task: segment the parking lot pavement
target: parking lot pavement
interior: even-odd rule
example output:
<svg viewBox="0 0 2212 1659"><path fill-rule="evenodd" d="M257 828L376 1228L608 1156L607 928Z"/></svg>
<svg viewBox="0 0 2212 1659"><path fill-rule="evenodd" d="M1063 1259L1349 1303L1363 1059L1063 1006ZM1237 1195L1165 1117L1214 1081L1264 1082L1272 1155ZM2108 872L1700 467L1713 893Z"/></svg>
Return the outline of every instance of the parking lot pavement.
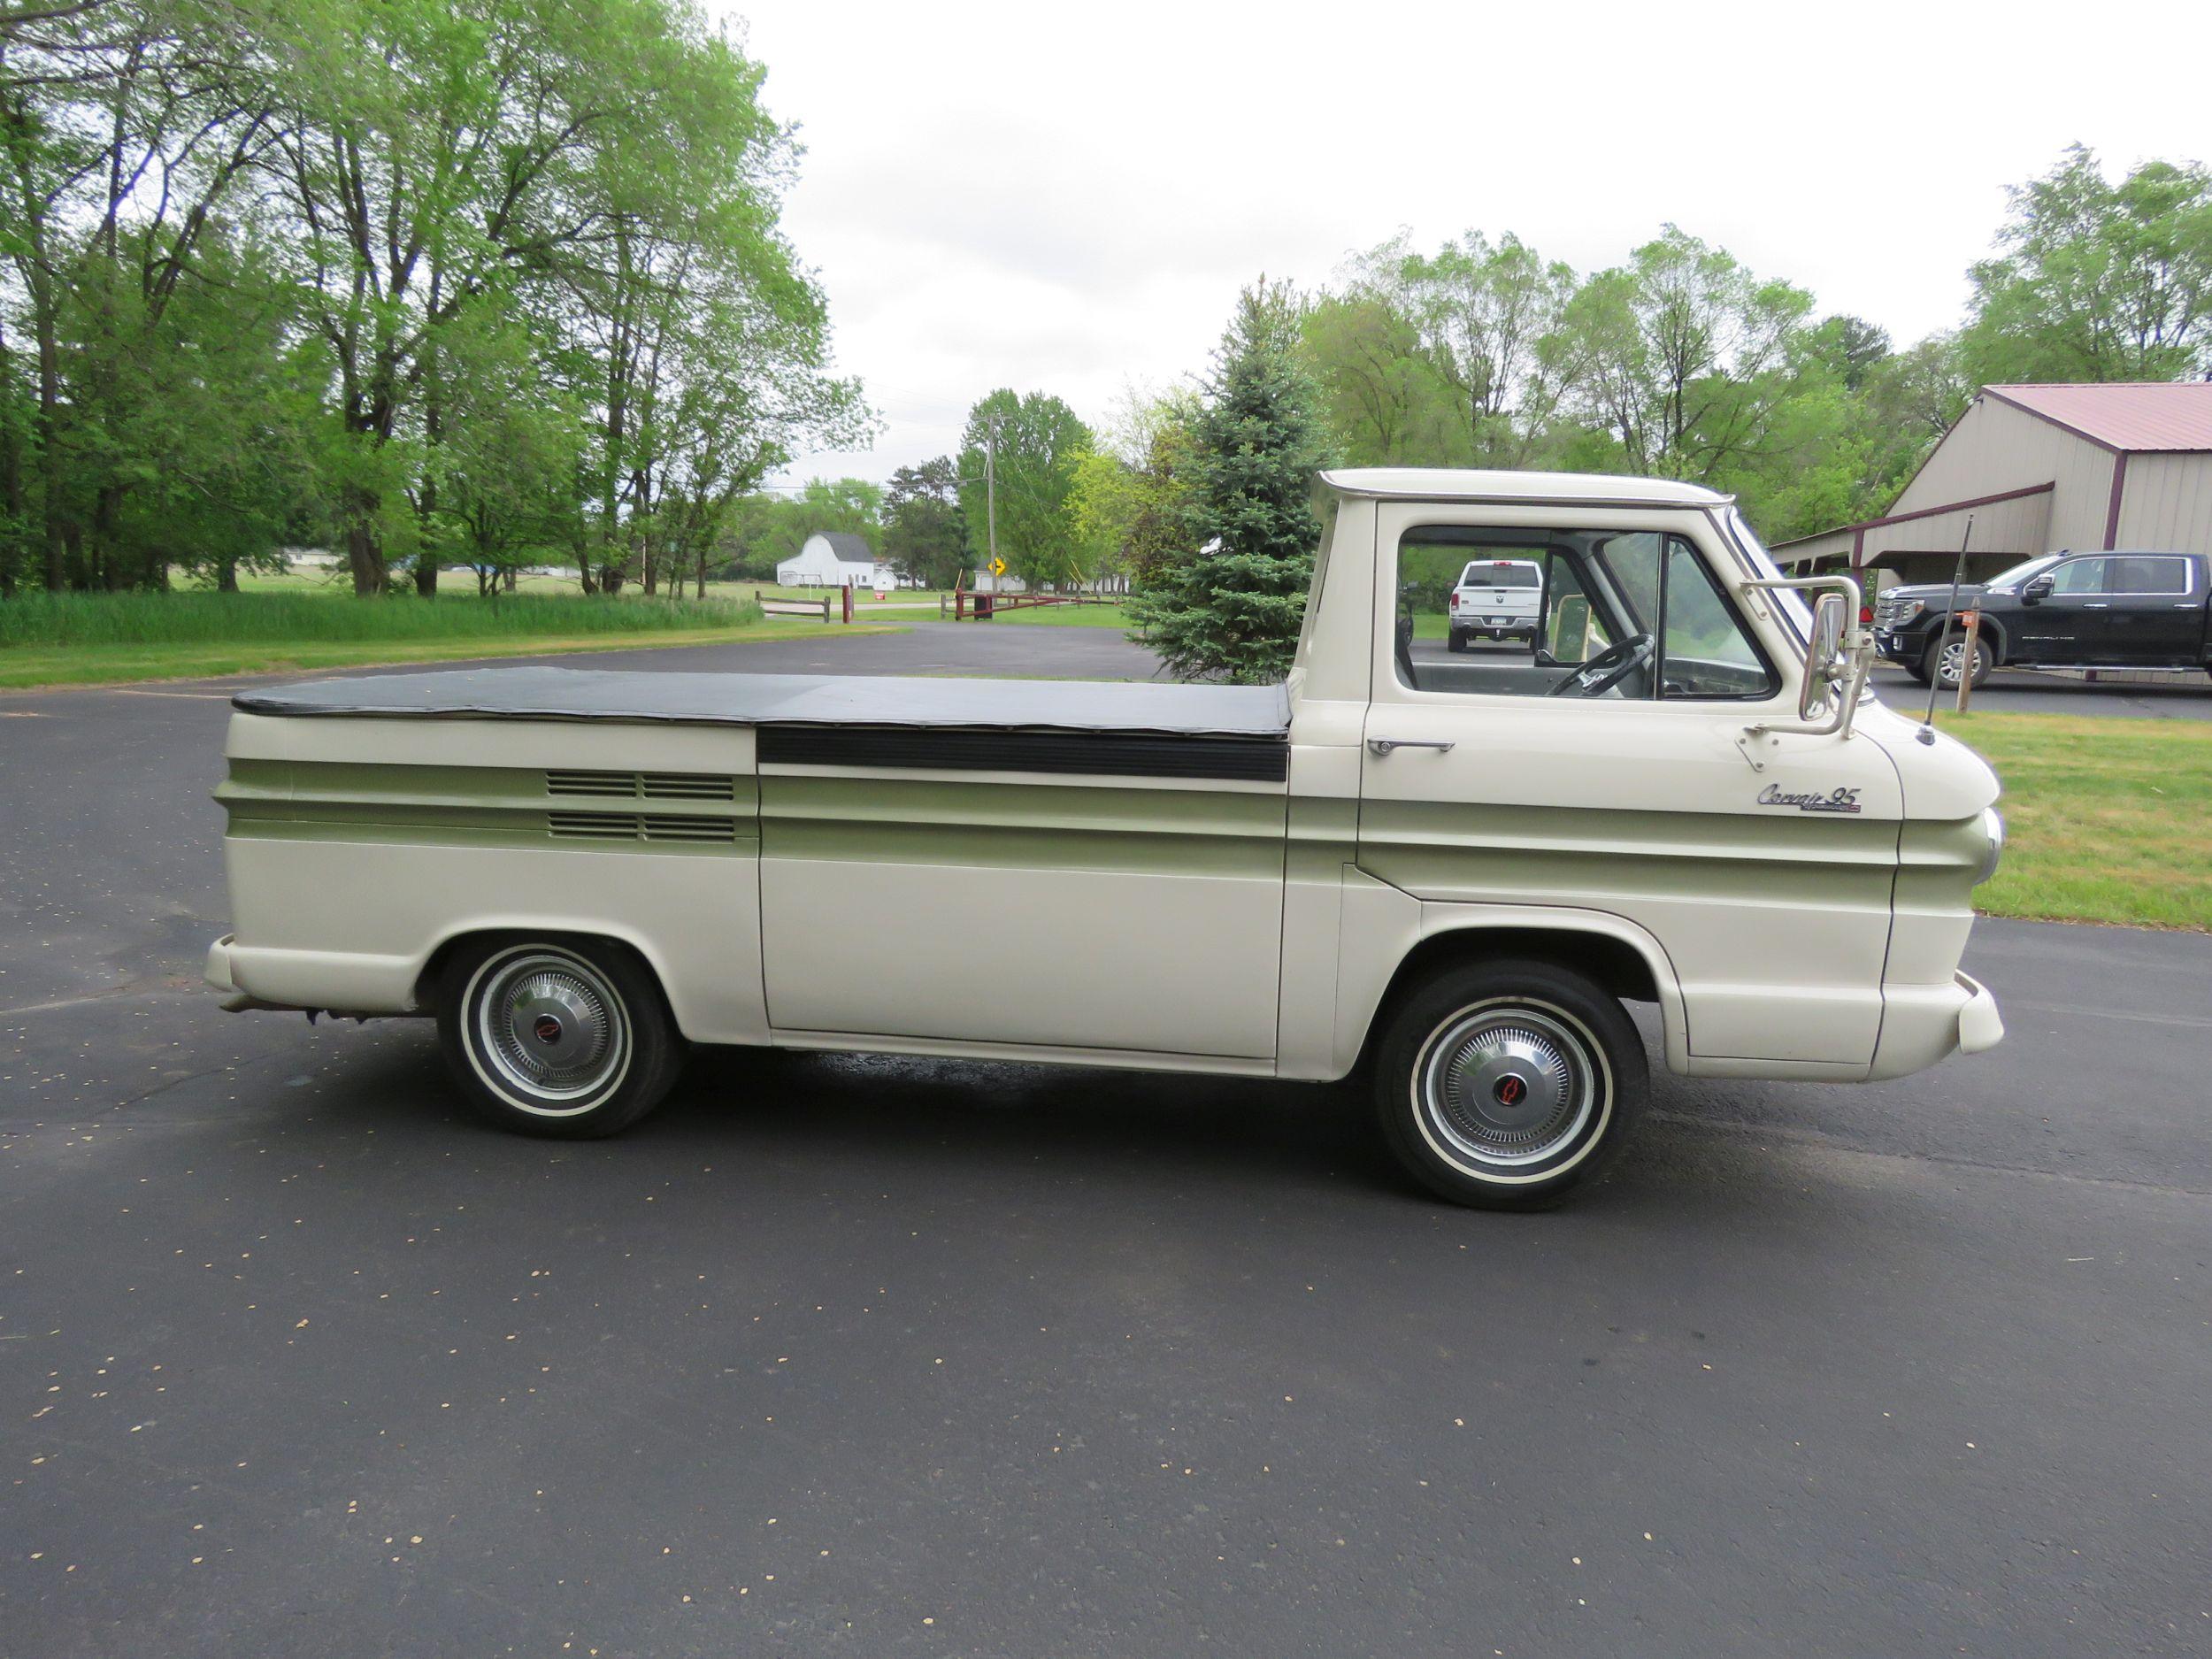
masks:
<svg viewBox="0 0 2212 1659"><path fill-rule="evenodd" d="M1655 1109L1615 1178L1562 1214L1512 1217L1445 1210L1404 1187L1368 1142L1348 1091L901 1059L706 1056L668 1108L618 1141L561 1146L491 1134L460 1115L424 1025L222 1015L191 978L225 915L213 805L225 703L209 687L0 698L0 1653L14 1656L447 1653L1263 1654L2202 1654L2208 1646L2212 1175L2203 1077L2212 1037L2212 939L1985 922L1968 960L2006 1004L2008 1042L1913 1079L1853 1089L1660 1079ZM933 671L924 632L840 643L833 665L853 672ZM937 646L1020 660L1037 628Z"/></svg>
<svg viewBox="0 0 2212 1659"><path fill-rule="evenodd" d="M2212 720L2212 687L2199 685L2127 685L2090 682L2017 670L1998 670L1969 696L1973 710L2099 717ZM1886 663L1877 665L1872 679L1878 695L1886 703L1918 719L1927 708L1929 690L1900 668ZM1938 715L1956 706L1955 692L1938 699Z"/></svg>

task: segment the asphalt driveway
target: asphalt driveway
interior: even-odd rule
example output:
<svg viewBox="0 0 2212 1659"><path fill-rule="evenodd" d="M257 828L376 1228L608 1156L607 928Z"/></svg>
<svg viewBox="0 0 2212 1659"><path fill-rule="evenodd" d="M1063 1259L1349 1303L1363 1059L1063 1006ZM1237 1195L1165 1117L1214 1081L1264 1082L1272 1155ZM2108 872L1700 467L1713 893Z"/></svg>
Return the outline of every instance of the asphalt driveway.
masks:
<svg viewBox="0 0 2212 1659"><path fill-rule="evenodd" d="M1985 922L1968 958L2007 1008L2008 1042L1916 1079L1852 1089L1668 1079L1618 1175L1566 1212L1520 1218L1444 1210L1393 1175L1342 1090L907 1060L724 1054L700 1063L670 1106L620 1141L564 1147L481 1132L457 1110L423 1025L223 1015L195 981L204 941L225 928L217 809L222 686L0 696L0 1652L12 1659L211 1654L1602 1655L2200 1654L2212 1647L2212 939ZM1149 662L1103 630L930 626L905 634L638 655L634 666L1141 674Z"/></svg>

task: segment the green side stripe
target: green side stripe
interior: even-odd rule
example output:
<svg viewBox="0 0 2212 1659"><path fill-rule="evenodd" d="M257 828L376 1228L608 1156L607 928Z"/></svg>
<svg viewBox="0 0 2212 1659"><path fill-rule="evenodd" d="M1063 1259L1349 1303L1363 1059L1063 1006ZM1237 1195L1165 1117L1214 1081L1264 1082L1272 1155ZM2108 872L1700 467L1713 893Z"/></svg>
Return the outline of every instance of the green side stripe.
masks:
<svg viewBox="0 0 2212 1659"><path fill-rule="evenodd" d="M491 846L751 856L757 841L757 780L749 775L733 779L729 799L549 794L544 768L236 760L214 794L227 813L229 833L239 836L319 841L371 841L457 846ZM730 826L732 840L696 842L657 839L572 837L553 833L554 814L615 814Z"/></svg>
<svg viewBox="0 0 2212 1659"><path fill-rule="evenodd" d="M761 812L763 856L860 863L876 862L1006 869L1053 868L1277 881L1285 868L1285 796L1226 791L774 774L764 780Z"/></svg>
<svg viewBox="0 0 2212 1659"><path fill-rule="evenodd" d="M1417 895L1494 899L1568 894L1586 898L1656 899L1793 908L1809 906L1886 912L1896 865L1896 822L1791 818L1748 822L1736 815L1370 801L1362 806L1358 843L1359 866Z"/></svg>
<svg viewBox="0 0 2212 1659"><path fill-rule="evenodd" d="M366 818L312 822L233 819L227 833L238 839L449 847L485 847L544 851L753 857L758 851L757 838L750 824L740 826L736 839L728 842L694 842L664 841L572 839L549 834L541 819L519 818L503 828L388 823Z"/></svg>

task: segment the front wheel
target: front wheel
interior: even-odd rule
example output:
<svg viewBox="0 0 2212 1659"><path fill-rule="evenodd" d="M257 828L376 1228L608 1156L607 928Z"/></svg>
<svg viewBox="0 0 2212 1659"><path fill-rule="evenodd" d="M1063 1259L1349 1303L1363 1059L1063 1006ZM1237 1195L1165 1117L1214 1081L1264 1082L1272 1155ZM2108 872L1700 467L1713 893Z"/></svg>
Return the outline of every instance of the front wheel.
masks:
<svg viewBox="0 0 2212 1659"><path fill-rule="evenodd" d="M450 1070L480 1114L503 1129L549 1138L581 1139L608 1136L627 1127L660 1102L680 1071L685 1048L651 972L632 952L598 940L509 940L465 942L445 966L437 999L439 1037Z"/></svg>
<svg viewBox="0 0 2212 1659"><path fill-rule="evenodd" d="M1955 691L1967 658L1966 641L1962 634L1955 634L1948 639L1932 641L1924 657L1921 673L1916 676L1924 685L1936 680L1947 691ZM1978 636L1974 642L1970 686L1978 689L1985 680L1993 664L1993 653L1987 640Z"/></svg>
<svg viewBox="0 0 2212 1659"><path fill-rule="evenodd" d="M1407 999L1388 1023L1378 1050L1376 1110L1384 1139L1409 1175L1440 1197L1473 1207L1516 1210L1547 1208L1603 1171L1620 1149L1648 1094L1647 1066L1640 1038L1618 1002L1580 976L1543 962L1502 961L1447 971Z"/></svg>

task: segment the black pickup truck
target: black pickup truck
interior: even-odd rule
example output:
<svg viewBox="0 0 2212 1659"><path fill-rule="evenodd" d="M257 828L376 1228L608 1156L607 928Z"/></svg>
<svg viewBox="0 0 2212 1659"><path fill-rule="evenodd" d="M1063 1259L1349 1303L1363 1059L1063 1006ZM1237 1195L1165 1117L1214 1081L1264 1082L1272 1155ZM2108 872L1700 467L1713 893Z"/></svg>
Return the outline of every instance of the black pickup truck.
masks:
<svg viewBox="0 0 2212 1659"><path fill-rule="evenodd" d="M2212 665L2212 641L2208 640L2208 559L2204 555L2152 552L2093 551L2047 555L2014 566L1984 583L1960 585L1956 617L1978 607L1981 617L1971 681L1978 687L1994 666L2083 669L2205 669ZM1877 648L1881 657L1901 664L1924 685L1939 676L1946 688L1955 688L1965 657L1962 620L1955 620L1944 636L1952 589L1947 584L1892 587L1882 591L1873 611Z"/></svg>

